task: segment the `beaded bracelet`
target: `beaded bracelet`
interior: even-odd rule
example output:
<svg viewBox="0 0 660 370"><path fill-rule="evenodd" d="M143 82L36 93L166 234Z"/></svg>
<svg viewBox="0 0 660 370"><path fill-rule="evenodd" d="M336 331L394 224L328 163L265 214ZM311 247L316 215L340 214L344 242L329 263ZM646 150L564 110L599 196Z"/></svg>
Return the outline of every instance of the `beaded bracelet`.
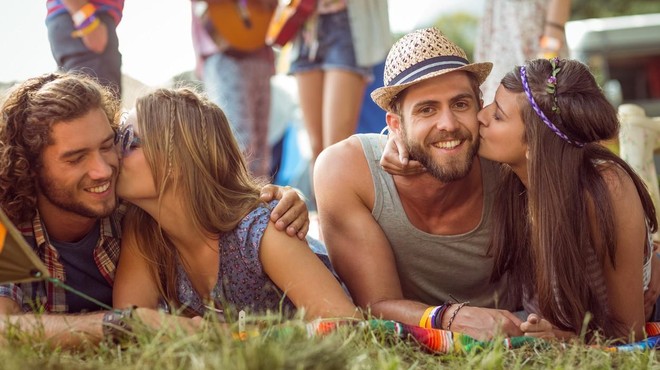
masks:
<svg viewBox="0 0 660 370"><path fill-rule="evenodd" d="M448 322L447 329L447 330L451 330L451 326L453 322L457 315L458 311L466 305L470 303L468 302L462 302L464 303L460 303L454 312L453 312L451 317Z"/></svg>

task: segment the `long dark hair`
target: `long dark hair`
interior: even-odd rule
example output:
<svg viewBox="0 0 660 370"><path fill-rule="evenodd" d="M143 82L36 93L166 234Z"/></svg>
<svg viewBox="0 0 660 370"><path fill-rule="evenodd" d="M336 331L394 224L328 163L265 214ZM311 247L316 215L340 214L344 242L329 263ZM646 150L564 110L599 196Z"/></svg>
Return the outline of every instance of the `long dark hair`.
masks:
<svg viewBox="0 0 660 370"><path fill-rule="evenodd" d="M657 230L656 214L651 198L643 182L623 160L598 142L617 136L619 125L616 110L606 99L587 66L575 60L559 60L555 95L547 91L547 80L554 70L549 60L540 59L528 62L525 66L529 87L537 104L553 124L573 142L585 144L581 146L572 144L548 128L532 108L524 92L520 75L520 67L516 67L503 78L502 85L510 92L519 94L518 99L522 119L525 123L525 138L529 152L527 189L508 166L502 165L501 178L493 211L493 236L490 249L496 260L492 279L499 279L506 271L510 273L511 285L516 294L537 297L539 313L561 329L579 332L588 312L593 316L587 327L591 333L597 330L610 337L628 336L625 328L611 317L607 304L602 267L607 257L615 267L616 239L612 206L607 186L598 165L620 167L632 180L639 194L651 232ZM595 232L590 223L590 217L596 216ZM593 206L595 215L589 215L589 206ZM559 113L552 110L554 104L559 108Z"/></svg>

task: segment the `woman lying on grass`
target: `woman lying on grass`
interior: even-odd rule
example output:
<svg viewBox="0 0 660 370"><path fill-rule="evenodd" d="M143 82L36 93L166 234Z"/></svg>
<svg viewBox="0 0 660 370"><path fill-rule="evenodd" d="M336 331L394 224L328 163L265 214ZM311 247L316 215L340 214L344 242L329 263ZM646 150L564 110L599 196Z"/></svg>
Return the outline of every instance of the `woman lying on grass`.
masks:
<svg viewBox="0 0 660 370"><path fill-rule="evenodd" d="M124 152L117 188L118 195L132 204L125 217L120 260L117 271L113 296L114 305L121 308L133 305L155 308L163 300L176 309L184 309L189 315L203 315L208 308L223 310L227 313L242 310L254 313L270 311L291 314L295 308L304 308L305 318L358 316L358 312L330 270L328 256L314 253L306 241L291 237L275 228L269 217L273 202L267 204L260 200L261 184L248 174L246 164L222 109L189 89L160 89L137 100L136 108L130 112L123 127L121 140Z"/></svg>
<svg viewBox="0 0 660 370"><path fill-rule="evenodd" d="M496 260L496 276L509 271L513 286L521 287L526 310L540 316L532 316L520 327L525 333L565 336L580 333L587 313L591 314L587 329L601 331L606 337L638 340L644 336L644 291L650 282L653 251L652 234L657 228L655 209L643 182L624 161L599 143L617 136L619 124L615 108L609 103L587 67L575 60L539 60L517 67L504 77L493 102L479 113L481 143L479 156L503 163L503 176L494 208L492 250Z"/></svg>

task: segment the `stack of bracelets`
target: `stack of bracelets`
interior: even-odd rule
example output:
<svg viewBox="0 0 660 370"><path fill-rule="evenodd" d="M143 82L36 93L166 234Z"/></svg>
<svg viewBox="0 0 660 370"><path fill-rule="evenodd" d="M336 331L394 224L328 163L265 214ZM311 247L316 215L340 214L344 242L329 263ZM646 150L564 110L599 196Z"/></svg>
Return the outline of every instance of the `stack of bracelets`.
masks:
<svg viewBox="0 0 660 370"><path fill-rule="evenodd" d="M72 37L76 38L80 38L85 36L89 34L97 28L100 24L100 19L95 16L96 8L92 3L87 3L72 15L72 19L76 30L71 33Z"/></svg>
<svg viewBox="0 0 660 370"><path fill-rule="evenodd" d="M453 304L449 302L438 306L432 306L427 308L421 318L419 324L420 327L432 329L442 329L442 319L444 315ZM448 322L446 330L451 330L451 326L453 322L456 317L459 310L470 302L464 302L459 304L457 302L457 307L452 314Z"/></svg>

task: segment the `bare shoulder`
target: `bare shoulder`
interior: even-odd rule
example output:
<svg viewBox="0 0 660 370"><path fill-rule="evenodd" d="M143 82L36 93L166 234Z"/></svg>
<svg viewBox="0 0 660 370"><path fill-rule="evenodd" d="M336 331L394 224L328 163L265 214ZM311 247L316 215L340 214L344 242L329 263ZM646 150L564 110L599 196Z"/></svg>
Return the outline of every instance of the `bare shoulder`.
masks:
<svg viewBox="0 0 660 370"><path fill-rule="evenodd" d="M343 214L349 209L353 211L365 207L370 211L374 197L374 189L370 170L360 141L357 137L353 136L334 144L323 150L317 159L314 169L314 189L320 216L324 218L328 211L333 210Z"/></svg>
<svg viewBox="0 0 660 370"><path fill-rule="evenodd" d="M350 164L357 159L364 158L364 154L360 140L355 135L338 142L324 149L320 154L315 165L325 169L329 169L335 167L344 167Z"/></svg>
<svg viewBox="0 0 660 370"><path fill-rule="evenodd" d="M613 198L613 200L620 199L630 199L630 197L637 198L638 196L633 180L627 172L621 167L615 163L609 162L600 164L597 167L607 187L609 192Z"/></svg>
<svg viewBox="0 0 660 370"><path fill-rule="evenodd" d="M357 137L353 136L332 145L323 150L317 159L315 164L314 175L314 184L317 189L340 184L348 185L348 182L353 183L354 181L361 182L369 175L370 177L367 163L360 140Z"/></svg>

